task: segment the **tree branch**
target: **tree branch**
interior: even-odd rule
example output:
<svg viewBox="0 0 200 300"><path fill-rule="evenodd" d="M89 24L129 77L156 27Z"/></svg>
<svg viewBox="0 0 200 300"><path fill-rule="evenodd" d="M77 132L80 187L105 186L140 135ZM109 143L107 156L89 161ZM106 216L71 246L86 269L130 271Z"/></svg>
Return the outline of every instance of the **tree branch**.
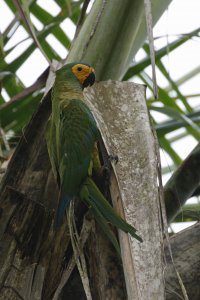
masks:
<svg viewBox="0 0 200 300"><path fill-rule="evenodd" d="M188 198L190 198L199 186L200 178L200 143L195 148L179 167L173 174L169 180L166 184L164 190L164 195L168 220L170 223L180 211L182 206L183 206Z"/></svg>
<svg viewBox="0 0 200 300"><path fill-rule="evenodd" d="M200 244L200 223L198 223L186 229L175 235L170 238L170 242L172 250L175 265L180 275L187 292L189 299L196 300L200 300L200 258L199 254ZM179 283L172 264L168 251L168 247L165 245L165 249L167 264L165 271L166 287L166 300L177 300L182 294Z"/></svg>

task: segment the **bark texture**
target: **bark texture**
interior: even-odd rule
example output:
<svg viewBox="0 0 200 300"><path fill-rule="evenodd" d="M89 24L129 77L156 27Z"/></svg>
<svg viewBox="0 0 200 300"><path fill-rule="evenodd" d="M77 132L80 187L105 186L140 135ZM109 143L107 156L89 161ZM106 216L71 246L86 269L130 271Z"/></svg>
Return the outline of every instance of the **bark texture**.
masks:
<svg viewBox="0 0 200 300"><path fill-rule="evenodd" d="M142 236L144 242L140 243L121 232L119 233L123 265L125 272L126 286L129 299L164 299L164 285L163 272L162 249L162 230L160 222L160 209L157 182L156 183L157 173L157 160L154 139L150 126L149 117L146 106L145 99L145 87L128 82L119 82L110 81L97 84L91 89L89 94L86 94L87 102L97 119L108 150L109 154L118 156L119 162L113 167L116 172L112 174L111 183L111 194L113 203L116 210L130 223L138 229L138 233Z"/></svg>
<svg viewBox="0 0 200 300"><path fill-rule="evenodd" d="M200 180L200 171L199 173L200 165L200 145L199 143L173 174L169 180L166 184L164 190L164 194L166 206L168 220L169 224L176 216L180 212L181 208L185 203L193 194L199 186Z"/></svg>
<svg viewBox="0 0 200 300"><path fill-rule="evenodd" d="M198 223L177 234L170 238L170 240L174 261L175 266L181 277L189 298L193 300L200 300L200 258L199 254L200 246L200 224ZM165 246L165 250L167 262L165 273L166 283L166 300L172 300L183 299L182 293L178 282L177 277L174 271L174 267L171 261L168 250L167 246Z"/></svg>

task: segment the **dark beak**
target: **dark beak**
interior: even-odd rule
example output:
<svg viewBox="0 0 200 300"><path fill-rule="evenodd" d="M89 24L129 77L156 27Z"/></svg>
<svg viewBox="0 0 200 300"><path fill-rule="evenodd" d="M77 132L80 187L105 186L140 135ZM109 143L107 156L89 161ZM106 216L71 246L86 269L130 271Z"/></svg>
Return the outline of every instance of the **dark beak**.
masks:
<svg viewBox="0 0 200 300"><path fill-rule="evenodd" d="M85 80L83 83L83 90L85 87L92 86L94 84L95 80L95 73L94 72L90 73L90 74Z"/></svg>

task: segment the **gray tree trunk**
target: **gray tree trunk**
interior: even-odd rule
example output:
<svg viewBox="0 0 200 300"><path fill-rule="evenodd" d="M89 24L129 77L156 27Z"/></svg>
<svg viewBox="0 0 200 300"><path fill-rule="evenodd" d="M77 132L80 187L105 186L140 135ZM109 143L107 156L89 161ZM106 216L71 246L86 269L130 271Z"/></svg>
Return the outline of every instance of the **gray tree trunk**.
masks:
<svg viewBox="0 0 200 300"><path fill-rule="evenodd" d="M115 171L112 176L111 185L111 191L112 199L115 209L130 223L137 228L143 239L144 243L139 243L132 239L122 232L119 233L120 243L122 251L122 259L125 277L128 296L129 299L164 299L164 284L163 271L164 266L162 258L162 230L160 222L161 218L157 181L157 158L154 137L151 130L149 118L145 100L145 87L128 82L114 82L110 81L97 84L90 89L90 93L86 94L87 102L96 116L109 153L119 157L119 163L114 167Z"/></svg>
<svg viewBox="0 0 200 300"><path fill-rule="evenodd" d="M181 277L189 298L193 300L200 300L200 254L199 256L200 248L200 223L198 223L186 229L177 234L170 238L170 242L174 259L175 266ZM165 250L167 262L165 273L166 283L166 299L169 300L183 299L182 292L169 254L168 248L169 247L165 246Z"/></svg>

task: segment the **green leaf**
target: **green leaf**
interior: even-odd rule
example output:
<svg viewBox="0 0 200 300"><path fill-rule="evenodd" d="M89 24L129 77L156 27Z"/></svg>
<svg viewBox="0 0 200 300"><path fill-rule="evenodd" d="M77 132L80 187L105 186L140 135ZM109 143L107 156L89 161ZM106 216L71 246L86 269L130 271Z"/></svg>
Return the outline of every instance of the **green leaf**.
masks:
<svg viewBox="0 0 200 300"><path fill-rule="evenodd" d="M186 35L180 36L182 37L164 47L159 50L156 51L155 56L156 62L161 59L161 58L174 50L186 42L193 37L198 35L200 28L197 29L191 32ZM123 79L123 80L127 80L137 74L143 70L148 66L149 66L151 62L149 57L146 57L139 62L134 64L134 66L130 67L126 73Z"/></svg>
<svg viewBox="0 0 200 300"><path fill-rule="evenodd" d="M200 130L199 126L196 125L190 118L183 114L178 112L174 109L170 107L166 106L162 107L151 106L150 109L151 110L159 112L167 115L171 117L172 118L179 120L182 120L185 124L186 125L190 126L190 133L192 133L195 138L200 139Z"/></svg>
<svg viewBox="0 0 200 300"><path fill-rule="evenodd" d="M176 166L180 165L182 161L182 160L179 156L174 150L168 140L164 137L160 137L159 140L160 147L164 149L168 154L171 158Z"/></svg>
<svg viewBox="0 0 200 300"><path fill-rule="evenodd" d="M41 94L39 94L35 96L30 95L29 97L23 99L19 102L14 102L9 106L5 107L4 109L0 110L0 115L1 125L7 133L8 130L12 130L17 134L21 133L21 132L26 125L27 123L30 119L33 113L37 107L41 99Z"/></svg>
<svg viewBox="0 0 200 300"><path fill-rule="evenodd" d="M198 203L194 204L187 204L182 207L181 211L176 217L174 221L177 222L187 222L196 221L200 221L200 204Z"/></svg>

